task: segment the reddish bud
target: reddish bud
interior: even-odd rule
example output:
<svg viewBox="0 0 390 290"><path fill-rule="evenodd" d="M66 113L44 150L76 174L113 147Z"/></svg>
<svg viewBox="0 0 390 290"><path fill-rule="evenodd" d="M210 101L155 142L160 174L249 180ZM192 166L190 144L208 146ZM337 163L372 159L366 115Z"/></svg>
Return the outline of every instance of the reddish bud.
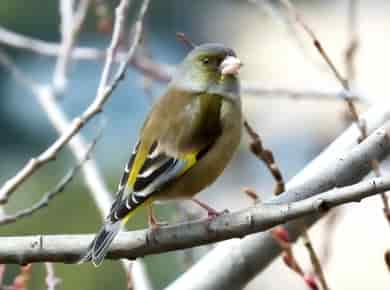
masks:
<svg viewBox="0 0 390 290"><path fill-rule="evenodd" d="M318 290L319 288L315 279L312 275L305 275L303 278L307 286L312 290Z"/></svg>
<svg viewBox="0 0 390 290"><path fill-rule="evenodd" d="M249 197L256 203L258 200L259 202L259 197L257 193L253 189L249 188L244 188L243 190L247 195Z"/></svg>
<svg viewBox="0 0 390 290"><path fill-rule="evenodd" d="M284 263L290 268L293 269L293 264L294 264L292 260L292 257L289 255L285 253L284 253L282 258Z"/></svg>
<svg viewBox="0 0 390 290"><path fill-rule="evenodd" d="M278 240L283 242L288 243L290 242L289 234L287 230L284 227L280 226L279 226L272 230L272 232L274 237Z"/></svg>

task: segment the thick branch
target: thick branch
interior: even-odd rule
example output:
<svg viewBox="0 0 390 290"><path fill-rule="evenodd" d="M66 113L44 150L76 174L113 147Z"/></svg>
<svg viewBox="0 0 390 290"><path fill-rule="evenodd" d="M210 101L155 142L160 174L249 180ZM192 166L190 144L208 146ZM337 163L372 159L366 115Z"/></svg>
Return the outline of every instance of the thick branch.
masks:
<svg viewBox="0 0 390 290"><path fill-rule="evenodd" d="M252 279L263 270L280 254L281 250L269 231L248 236L240 240L233 240L222 243L206 255L196 264L168 287L169 290L192 290L196 289L209 290L242 289ZM357 139L360 134L359 128L354 124L338 138L323 152L287 184L287 191L275 198L274 202L289 202L323 191L329 190L334 187L352 184L362 178L370 171L369 160L374 156L369 154L365 160L361 160L366 151L356 152L361 145L367 144L367 140L353 150L361 156L353 155L357 158L356 162L349 158L344 158L352 153L351 149L358 144ZM372 109L363 116L368 132L371 132L390 118L390 112L386 107L379 105ZM301 223L291 222L285 225L293 242L298 238L302 230ZM319 216L311 216L305 219L308 228L317 220ZM213 278L207 279L196 279L206 274ZM374 132L370 138L376 136ZM375 151L380 148L373 149L375 146L371 148ZM388 138L382 133L383 137Z"/></svg>
<svg viewBox="0 0 390 290"><path fill-rule="evenodd" d="M343 203L357 200L384 190L390 185L390 181L386 179L375 179L345 188L335 189L318 196L314 196L323 188L320 184L332 182L329 186L333 187L343 183L342 179L350 173L360 178L368 172L370 167L369 162L373 157L381 159L390 152L390 140L387 135L390 131L390 121L384 127L376 132L344 156L339 156L336 161L323 170L328 172L324 179L315 181L318 187L301 187L302 191L290 190L264 204L260 204L246 210L231 214L223 215L211 221L206 220L166 227L151 233L147 231L139 231L124 233L113 246L113 250L108 256L112 258L134 258L145 255L195 246L218 241L235 237L242 237L248 234L266 230L277 224L283 223L289 220ZM87 235L79 236L51 236L45 237L39 236L20 238L13 237L0 239L0 259L0 263L22 263L42 261L54 261L71 262L76 261L86 248L92 237ZM295 200L300 200L308 197L308 199L294 203ZM307 188L311 188L310 193Z"/></svg>
<svg viewBox="0 0 390 290"><path fill-rule="evenodd" d="M232 238L239 238L252 233L268 230L274 226L308 214L320 213L338 205L349 202L359 201L364 198L390 189L390 177L385 178L376 178L361 182L354 185L329 191L301 201L280 205L258 204L248 209L234 213L219 216L211 221L207 219L199 221L165 227L151 232L147 230L121 233L107 256L112 259L125 258L132 259L146 255L191 247ZM47 261L71 263L77 261L84 252L93 236L89 235L53 235L41 236L10 237L0 238L0 263L17 263L22 264Z"/></svg>

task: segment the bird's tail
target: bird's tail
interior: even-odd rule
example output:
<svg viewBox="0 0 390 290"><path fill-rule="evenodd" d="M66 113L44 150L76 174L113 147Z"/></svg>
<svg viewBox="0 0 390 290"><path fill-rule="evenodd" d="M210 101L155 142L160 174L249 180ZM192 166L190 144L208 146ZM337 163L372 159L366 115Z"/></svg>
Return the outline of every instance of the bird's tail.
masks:
<svg viewBox="0 0 390 290"><path fill-rule="evenodd" d="M119 220L114 222L112 221L108 221L103 225L101 229L97 234L95 238L91 243L86 253L82 258L79 263L91 261L96 267L100 265L104 259L108 251L110 245L121 228L122 222Z"/></svg>

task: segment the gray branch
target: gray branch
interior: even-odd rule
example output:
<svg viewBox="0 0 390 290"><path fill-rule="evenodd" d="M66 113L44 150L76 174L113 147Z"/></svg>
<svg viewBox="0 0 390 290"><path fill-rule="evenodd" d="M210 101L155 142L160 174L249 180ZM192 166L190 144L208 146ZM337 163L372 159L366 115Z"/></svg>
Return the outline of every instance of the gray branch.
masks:
<svg viewBox="0 0 390 290"><path fill-rule="evenodd" d="M113 245L108 257L112 259L124 258L133 259L142 256L191 247L238 237L267 230L276 225L310 214L314 214L346 202L358 201L366 197L390 189L390 177L367 180L347 187L333 189L320 194L316 191L309 193L307 187L299 191L288 191L281 195L281 199L277 198L269 201L235 213L222 215L212 220L203 220L166 227L150 232L146 230L122 233ZM86 248L93 237L92 235L59 235L55 236L42 236L8 237L0 238L0 263L26 263L47 261L71 263L77 261ZM348 153L341 157L339 156L333 165L323 169L328 173L325 179L332 177L334 181L329 184L332 188L338 186L342 181L337 178L351 174L361 179L369 170L369 163L372 158L381 159L390 153L390 120L380 129L374 132L371 136ZM251 240L254 236L250 236L242 241ZM281 201L289 201L280 205Z"/></svg>
<svg viewBox="0 0 390 290"><path fill-rule="evenodd" d="M167 289L172 290L190 290L198 289L207 290L242 289L252 279L261 272L280 254L281 250L268 231L248 236L243 239L224 242L211 251L189 270L172 283ZM322 191L329 190L336 186L340 187L352 184L361 179L370 171L369 160L375 156L371 154L366 155L366 151L361 149L368 144L367 140L360 145L356 147L360 134L359 130L354 123L323 152L287 184L287 191L274 199L274 203L298 200L317 194ZM385 122L390 119L390 112L387 107L378 104L363 115L361 119L367 127L367 132L371 133ZM292 222L285 225L293 242L299 237L302 228L299 223ZM319 217L318 215L305 218L306 226L311 226ZM380 130L369 137L370 141L377 133L381 135L384 131ZM207 274L210 279L196 279L202 277ZM376 151L379 147L370 149ZM387 122L384 128L389 126Z"/></svg>
<svg viewBox="0 0 390 290"><path fill-rule="evenodd" d="M344 203L358 201L364 198L390 189L390 177L381 177L368 180L349 186L328 191L304 200L285 204L258 204L248 209L230 214L222 215L210 221L208 219L166 227L152 232L145 230L121 233L118 239L113 245L108 257L112 259L124 258L133 259L147 255L187 248L233 238L239 238L249 234L267 230L275 226L309 214L321 213L331 208ZM37 236L11 237L0 238L0 263L17 263L22 264L45 261L71 263L76 262L84 252L94 235L39 235Z"/></svg>

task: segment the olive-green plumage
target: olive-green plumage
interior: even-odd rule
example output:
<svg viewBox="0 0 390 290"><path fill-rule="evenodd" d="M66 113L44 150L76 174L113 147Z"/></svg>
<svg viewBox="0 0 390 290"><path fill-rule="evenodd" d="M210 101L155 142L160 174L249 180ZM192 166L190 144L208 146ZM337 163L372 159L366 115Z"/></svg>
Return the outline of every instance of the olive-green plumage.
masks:
<svg viewBox="0 0 390 290"><path fill-rule="evenodd" d="M154 105L141 130L138 144L127 165L118 188L118 194L105 223L103 227L91 244L83 261L90 260L97 266L101 263L108 250L110 244L122 225L134 214L135 210L157 199L167 199L190 198L212 183L222 172L232 157L240 142L242 125L241 103L239 89L239 82L237 74L240 63L232 50L219 44L206 44L197 47L191 51L180 65L166 92Z"/></svg>

